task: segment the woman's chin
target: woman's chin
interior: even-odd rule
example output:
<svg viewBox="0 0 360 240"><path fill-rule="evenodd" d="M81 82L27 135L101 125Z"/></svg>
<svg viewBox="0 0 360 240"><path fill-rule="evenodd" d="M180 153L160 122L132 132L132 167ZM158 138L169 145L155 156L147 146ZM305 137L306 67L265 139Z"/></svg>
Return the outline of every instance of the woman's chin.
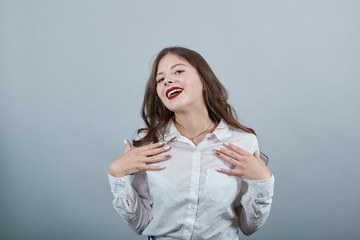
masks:
<svg viewBox="0 0 360 240"><path fill-rule="evenodd" d="M165 104L166 108L173 112L176 112L183 111L186 106L187 105L180 101L177 101L176 99L172 99L174 100L171 100Z"/></svg>
<svg viewBox="0 0 360 240"><path fill-rule="evenodd" d="M171 106L167 107L169 110L175 113L179 113L184 112L184 108L177 106Z"/></svg>

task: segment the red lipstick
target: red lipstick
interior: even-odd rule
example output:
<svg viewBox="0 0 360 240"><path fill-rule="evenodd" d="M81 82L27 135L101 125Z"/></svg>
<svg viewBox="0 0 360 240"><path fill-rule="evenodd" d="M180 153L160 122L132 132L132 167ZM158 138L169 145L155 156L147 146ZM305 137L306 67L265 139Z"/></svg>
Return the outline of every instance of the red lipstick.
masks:
<svg viewBox="0 0 360 240"><path fill-rule="evenodd" d="M178 96L183 90L183 88L177 87L173 87L169 88L166 92L166 95L169 100L174 98Z"/></svg>

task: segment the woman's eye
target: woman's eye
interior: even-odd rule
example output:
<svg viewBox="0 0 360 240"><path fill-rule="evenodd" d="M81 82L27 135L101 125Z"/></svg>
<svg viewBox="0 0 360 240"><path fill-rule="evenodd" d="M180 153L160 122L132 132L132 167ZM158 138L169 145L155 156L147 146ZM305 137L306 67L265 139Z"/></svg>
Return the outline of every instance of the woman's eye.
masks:
<svg viewBox="0 0 360 240"><path fill-rule="evenodd" d="M159 83L163 81L164 79L165 78L161 78L157 80L157 83Z"/></svg>
<svg viewBox="0 0 360 240"><path fill-rule="evenodd" d="M177 74L179 74L185 71L183 70L178 70L174 73Z"/></svg>

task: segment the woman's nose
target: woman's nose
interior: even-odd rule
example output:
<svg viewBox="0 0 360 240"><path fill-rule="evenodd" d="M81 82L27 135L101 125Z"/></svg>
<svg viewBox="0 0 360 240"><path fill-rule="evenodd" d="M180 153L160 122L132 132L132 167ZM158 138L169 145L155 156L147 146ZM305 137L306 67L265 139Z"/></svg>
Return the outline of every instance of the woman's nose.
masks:
<svg viewBox="0 0 360 240"><path fill-rule="evenodd" d="M170 84L174 81L170 78L165 78L164 83L165 85Z"/></svg>

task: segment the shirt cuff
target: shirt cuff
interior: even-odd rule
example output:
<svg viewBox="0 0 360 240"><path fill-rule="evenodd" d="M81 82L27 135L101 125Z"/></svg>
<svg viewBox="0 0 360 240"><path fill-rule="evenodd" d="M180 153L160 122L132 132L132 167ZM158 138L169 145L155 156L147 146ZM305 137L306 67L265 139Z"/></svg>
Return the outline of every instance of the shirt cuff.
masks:
<svg viewBox="0 0 360 240"><path fill-rule="evenodd" d="M119 178L113 176L108 173L109 185L110 183L111 191L114 193L124 193L130 190L131 188L131 180L129 175Z"/></svg>
<svg viewBox="0 0 360 240"><path fill-rule="evenodd" d="M273 196L274 188L274 183L275 179L273 174L271 177L263 180L251 180L243 179L242 192L246 192L250 195L255 197L256 198L269 197Z"/></svg>

